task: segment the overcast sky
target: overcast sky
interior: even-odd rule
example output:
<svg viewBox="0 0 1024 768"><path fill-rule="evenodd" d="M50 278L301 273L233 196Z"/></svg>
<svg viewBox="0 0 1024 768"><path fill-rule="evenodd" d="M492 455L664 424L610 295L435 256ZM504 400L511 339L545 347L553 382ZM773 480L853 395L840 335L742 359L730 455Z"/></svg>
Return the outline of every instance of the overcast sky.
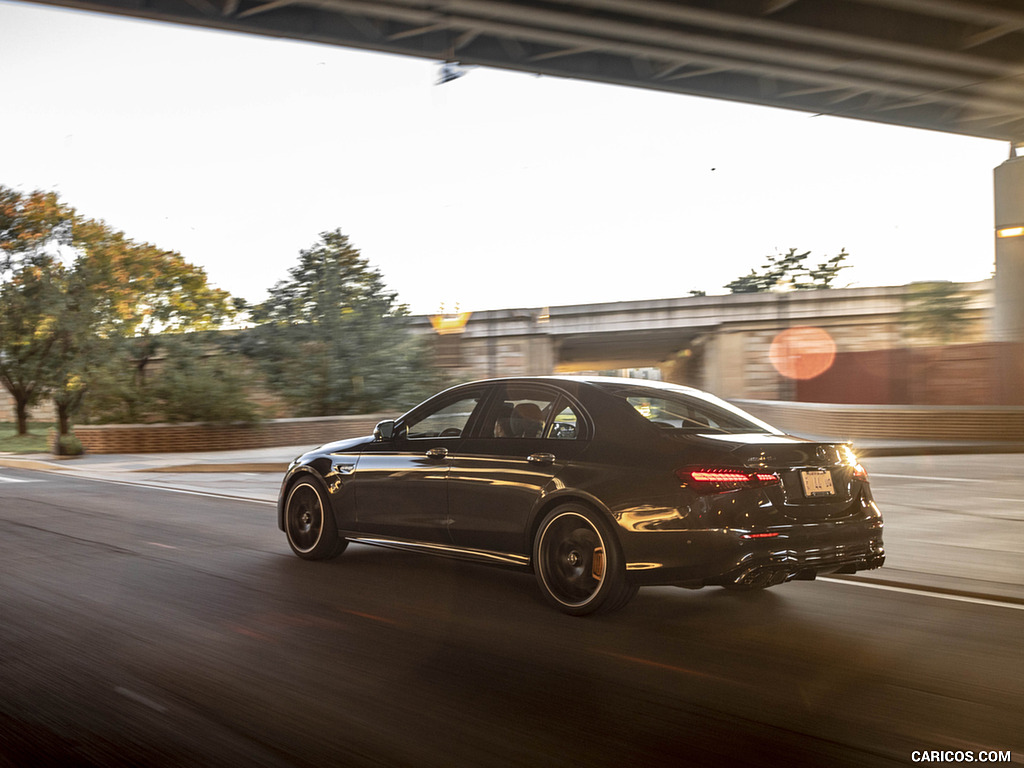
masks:
<svg viewBox="0 0 1024 768"><path fill-rule="evenodd" d="M844 248L851 254L843 284L890 285L925 279L982 280L993 274L992 170L1009 156L1004 143L675 95L478 68L456 81L437 87L437 62L0 1L0 184L23 190L52 190L85 215L102 219L131 238L171 249L206 269L212 283L234 295L258 302L323 231L341 228L414 312L432 313L442 305L474 310L685 296L692 289L724 294L723 284L763 263L765 255L796 247L823 261Z"/></svg>

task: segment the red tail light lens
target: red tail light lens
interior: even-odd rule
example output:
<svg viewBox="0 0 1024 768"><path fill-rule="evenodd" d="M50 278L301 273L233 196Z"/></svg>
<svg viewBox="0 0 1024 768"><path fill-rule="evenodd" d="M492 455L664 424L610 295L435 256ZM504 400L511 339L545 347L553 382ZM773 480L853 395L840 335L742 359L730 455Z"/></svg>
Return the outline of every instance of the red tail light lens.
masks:
<svg viewBox="0 0 1024 768"><path fill-rule="evenodd" d="M675 474L684 485L699 493L721 493L746 488L756 488L777 485L780 481L778 476L772 473L760 472L753 472L743 469L715 467L691 467L676 470Z"/></svg>
<svg viewBox="0 0 1024 768"><path fill-rule="evenodd" d="M863 466L858 463L854 465L853 472L853 477L861 481L867 481L868 478L867 473Z"/></svg>

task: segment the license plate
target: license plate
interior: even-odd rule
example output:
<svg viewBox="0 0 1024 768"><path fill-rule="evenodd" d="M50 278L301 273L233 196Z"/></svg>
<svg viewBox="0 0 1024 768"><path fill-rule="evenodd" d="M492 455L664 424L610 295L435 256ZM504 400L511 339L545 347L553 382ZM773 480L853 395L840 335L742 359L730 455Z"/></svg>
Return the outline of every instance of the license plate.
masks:
<svg viewBox="0 0 1024 768"><path fill-rule="evenodd" d="M806 470L801 472L801 476L803 488L805 495L809 497L826 496L833 496L835 493L831 472L826 470Z"/></svg>

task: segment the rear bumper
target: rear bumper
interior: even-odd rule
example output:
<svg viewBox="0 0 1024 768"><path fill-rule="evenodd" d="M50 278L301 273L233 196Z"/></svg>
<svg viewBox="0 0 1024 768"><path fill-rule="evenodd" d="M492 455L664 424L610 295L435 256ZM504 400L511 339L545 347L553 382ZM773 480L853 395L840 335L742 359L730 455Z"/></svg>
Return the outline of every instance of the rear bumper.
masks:
<svg viewBox="0 0 1024 768"><path fill-rule="evenodd" d="M745 538L751 531L727 528L706 530L637 532L624 536L622 540L629 578L641 585L675 584L694 588L713 585L768 586L792 580L804 580L830 573L850 573L882 567L885 560L881 516L849 520L774 527L769 532L776 535L769 538Z"/></svg>

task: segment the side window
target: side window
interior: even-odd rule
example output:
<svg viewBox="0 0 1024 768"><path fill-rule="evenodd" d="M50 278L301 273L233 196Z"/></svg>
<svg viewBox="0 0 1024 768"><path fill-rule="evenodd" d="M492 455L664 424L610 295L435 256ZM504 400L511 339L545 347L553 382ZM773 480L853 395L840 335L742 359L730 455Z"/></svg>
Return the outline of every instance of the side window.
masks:
<svg viewBox="0 0 1024 768"><path fill-rule="evenodd" d="M532 385L508 384L499 389L496 397L484 422L482 434L487 437L506 438L539 438L544 436L558 394Z"/></svg>
<svg viewBox="0 0 1024 768"><path fill-rule="evenodd" d="M581 424L581 420L572 405L567 405L558 413L557 413L548 430L547 437L554 439L576 439L580 436Z"/></svg>
<svg viewBox="0 0 1024 768"><path fill-rule="evenodd" d="M583 422L576 408L566 402L565 398L556 392L529 384L507 384L498 389L482 426L482 435L486 437L507 438L540 438L569 440L578 439L583 433Z"/></svg>
<svg viewBox="0 0 1024 768"><path fill-rule="evenodd" d="M408 439L443 437L457 437L461 436L472 414L480 399L480 394L476 393L450 403L430 413L419 416L413 421L406 422L407 434Z"/></svg>
<svg viewBox="0 0 1024 768"><path fill-rule="evenodd" d="M714 429L718 427L713 418L706 410L697 408L692 404L650 396L646 397L627 397L627 401L632 405L637 412L658 426L697 431L710 428Z"/></svg>

